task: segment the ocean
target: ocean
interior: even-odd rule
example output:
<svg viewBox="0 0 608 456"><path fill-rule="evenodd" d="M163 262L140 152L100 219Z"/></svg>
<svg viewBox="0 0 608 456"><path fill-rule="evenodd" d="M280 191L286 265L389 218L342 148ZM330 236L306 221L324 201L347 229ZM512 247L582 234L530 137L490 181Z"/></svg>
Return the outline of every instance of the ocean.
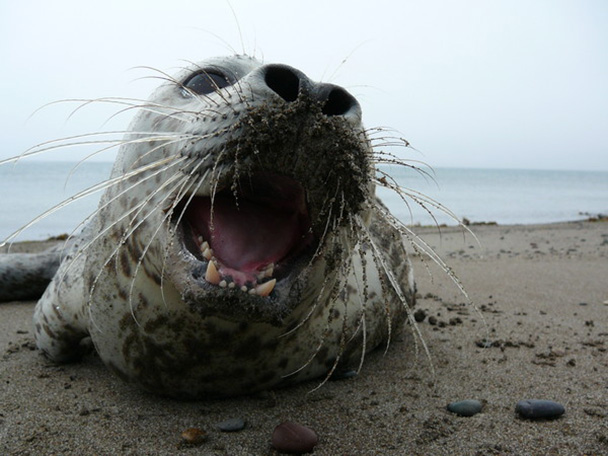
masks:
<svg viewBox="0 0 608 456"><path fill-rule="evenodd" d="M587 215L608 214L608 171L555 171L533 170L438 168L433 170L425 169L431 177L398 166L384 166L383 170L389 173L400 185L422 193L446 207L459 219L466 218L472 222L495 222L499 224L526 224L547 223L585 219ZM74 194L108 178L112 163L98 162L86 162L76 167L77 163L59 162L21 161L16 164L0 165L0 240L4 239L36 217ZM96 208L100 193L96 193L64 206L49 216L38 221L19 235L15 240L39 240L65 233L70 233ZM435 216L435 220L422 208L412 201L408 207L395 192L381 188L377 193L394 215L409 224L431 225L435 223L455 225L456 221L432 206L426 205Z"/></svg>

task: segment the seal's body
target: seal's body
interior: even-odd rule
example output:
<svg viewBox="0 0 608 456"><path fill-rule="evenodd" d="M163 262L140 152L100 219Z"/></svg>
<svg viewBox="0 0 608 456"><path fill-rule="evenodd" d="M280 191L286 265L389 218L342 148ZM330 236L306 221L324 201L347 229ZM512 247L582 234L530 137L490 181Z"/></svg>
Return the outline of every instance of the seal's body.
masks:
<svg viewBox="0 0 608 456"><path fill-rule="evenodd" d="M161 86L140 110L122 144L110 181L94 218L73 246L37 306L34 318L37 346L51 359L62 363L80 356L81 339L89 335L103 362L123 379L138 382L150 391L181 397L242 394L326 375L343 366L358 366L363 354L389 339L392 331L401 326L414 299L414 282L401 233L374 194L373 152L362 125L359 103L342 87L312 82L301 72L285 65L264 65L249 57L237 56L204 62L187 69Z"/></svg>

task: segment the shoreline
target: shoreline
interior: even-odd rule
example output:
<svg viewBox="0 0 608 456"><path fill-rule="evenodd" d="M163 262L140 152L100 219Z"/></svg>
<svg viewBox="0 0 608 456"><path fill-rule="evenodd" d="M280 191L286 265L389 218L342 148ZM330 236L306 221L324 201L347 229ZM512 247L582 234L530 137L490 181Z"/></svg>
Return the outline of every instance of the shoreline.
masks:
<svg viewBox="0 0 608 456"><path fill-rule="evenodd" d="M605 323L608 312L608 224L584 221L528 225L470 225L482 246L459 227L414 227L456 274L476 307L471 307L450 278L428 259L413 258L419 293L417 309L422 309L427 317L418 326L431 355L428 359L419 341L417 345L409 327L395 338L386 354L382 348L368 356L358 377L326 384L317 392L308 394L319 382L313 381L285 389L229 399L181 402L144 393L112 376L95 356L88 356L82 363L57 366L48 363L34 349L30 326L34 303L0 303L0 448L2 454L143 454L277 455L270 447L271 432L282 420L291 420L315 429L320 438L314 455L429 455L608 455L608 330ZM556 420L532 421L519 418L514 412L516 402L525 399L550 399L565 405L566 413ZM445 411L446 403L463 399L477 399L485 403L481 413L467 419ZM180 433L191 426L207 430L210 439L196 448L180 445ZM215 429L215 424L231 418L243 418L248 424L243 431L225 434ZM491 342L490 348L480 348L479 341Z"/></svg>
<svg viewBox="0 0 608 456"><path fill-rule="evenodd" d="M599 223L608 222L608 215L601 213L595 214L585 213L581 213L581 219L572 219L559 221L543 222L537 222L507 223L503 224L492 220L470 220L466 217L462 217L463 225L442 223L440 224L423 224L418 222L413 224L405 225L413 231L421 230L446 229L460 229L464 226L469 227L491 226L502 227L542 227L556 225L580 223ZM7 245L17 246L24 243L26 246L19 251L28 251L27 245L33 246L36 252L38 250L35 246L40 243L52 243L66 240L70 236L68 232L64 232L56 235L50 235L42 239L27 239L14 241L10 241ZM5 253L6 246L0 248L0 253Z"/></svg>

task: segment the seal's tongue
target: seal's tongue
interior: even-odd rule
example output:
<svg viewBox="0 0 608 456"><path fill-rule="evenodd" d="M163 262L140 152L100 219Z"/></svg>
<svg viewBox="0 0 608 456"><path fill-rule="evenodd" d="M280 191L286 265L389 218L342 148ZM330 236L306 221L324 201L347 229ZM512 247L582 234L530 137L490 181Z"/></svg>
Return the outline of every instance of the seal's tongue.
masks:
<svg viewBox="0 0 608 456"><path fill-rule="evenodd" d="M264 180L263 184L250 182L246 187L250 190L240 190L236 197L228 191L217 193L212 206L210 198L203 197L195 198L188 207L187 218L192 228L209 243L215 258L219 261L221 275L230 275L239 284L249 281L255 283L257 274L269 264L277 263L305 246L310 226L306 206L304 192L300 185L287 178L274 176Z"/></svg>

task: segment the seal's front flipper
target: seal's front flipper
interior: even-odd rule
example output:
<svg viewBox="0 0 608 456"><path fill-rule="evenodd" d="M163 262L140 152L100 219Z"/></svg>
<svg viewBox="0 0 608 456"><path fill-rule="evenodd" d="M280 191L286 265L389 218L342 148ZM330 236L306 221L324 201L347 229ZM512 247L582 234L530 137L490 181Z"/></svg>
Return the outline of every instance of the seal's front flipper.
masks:
<svg viewBox="0 0 608 456"><path fill-rule="evenodd" d="M69 362L79 359L89 348L81 342L88 336L88 329L89 315L87 309L83 273L85 255L80 255L74 259L71 255L64 259L58 271L36 306L33 320L36 343L38 348L50 359L55 362Z"/></svg>

